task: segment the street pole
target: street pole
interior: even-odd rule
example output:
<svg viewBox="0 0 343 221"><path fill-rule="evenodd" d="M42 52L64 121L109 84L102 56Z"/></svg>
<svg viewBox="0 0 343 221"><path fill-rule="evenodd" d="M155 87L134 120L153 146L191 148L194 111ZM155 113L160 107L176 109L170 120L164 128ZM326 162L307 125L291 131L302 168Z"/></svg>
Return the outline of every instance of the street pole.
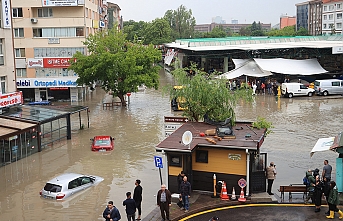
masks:
<svg viewBox="0 0 343 221"><path fill-rule="evenodd" d="M159 171L161 186L163 184L162 179L161 168L159 166Z"/></svg>

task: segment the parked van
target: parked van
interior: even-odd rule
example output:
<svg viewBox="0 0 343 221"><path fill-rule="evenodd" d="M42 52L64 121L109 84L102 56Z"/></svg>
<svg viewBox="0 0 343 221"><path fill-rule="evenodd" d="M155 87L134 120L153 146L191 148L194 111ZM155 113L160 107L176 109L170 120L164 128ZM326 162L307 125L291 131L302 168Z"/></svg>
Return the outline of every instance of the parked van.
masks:
<svg viewBox="0 0 343 221"><path fill-rule="evenodd" d="M343 80L335 79L328 79L324 80L317 80L314 82L315 86L315 93L321 95L327 96L328 95L338 94L343 95Z"/></svg>
<svg viewBox="0 0 343 221"><path fill-rule="evenodd" d="M309 88L303 84L299 83L282 83L282 88L281 86L282 91L281 91L283 96L290 98L291 98L294 96L310 96L310 97L314 94L315 90L311 88Z"/></svg>

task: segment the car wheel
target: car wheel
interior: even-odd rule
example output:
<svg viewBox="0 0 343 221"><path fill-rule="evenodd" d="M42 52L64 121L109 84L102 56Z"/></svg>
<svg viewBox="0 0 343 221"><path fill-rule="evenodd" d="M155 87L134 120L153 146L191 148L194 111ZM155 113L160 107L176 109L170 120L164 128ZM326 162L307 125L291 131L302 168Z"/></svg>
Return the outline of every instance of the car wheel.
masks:
<svg viewBox="0 0 343 221"><path fill-rule="evenodd" d="M323 93L324 96L327 96L328 94L327 90L326 92L325 90Z"/></svg>
<svg viewBox="0 0 343 221"><path fill-rule="evenodd" d="M312 91L311 93L310 91L308 94L309 97L312 97L313 95Z"/></svg>
<svg viewBox="0 0 343 221"><path fill-rule="evenodd" d="M290 92L288 95L288 98L292 98L293 96L292 92L291 94Z"/></svg>

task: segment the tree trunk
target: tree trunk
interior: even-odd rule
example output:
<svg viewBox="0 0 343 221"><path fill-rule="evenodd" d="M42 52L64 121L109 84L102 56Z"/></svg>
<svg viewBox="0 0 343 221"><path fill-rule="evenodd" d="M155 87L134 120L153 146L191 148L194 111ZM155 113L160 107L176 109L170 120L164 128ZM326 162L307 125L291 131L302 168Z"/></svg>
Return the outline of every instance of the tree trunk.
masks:
<svg viewBox="0 0 343 221"><path fill-rule="evenodd" d="M122 94L118 94L119 99L120 98L122 106L127 106L126 102L124 98L124 95Z"/></svg>

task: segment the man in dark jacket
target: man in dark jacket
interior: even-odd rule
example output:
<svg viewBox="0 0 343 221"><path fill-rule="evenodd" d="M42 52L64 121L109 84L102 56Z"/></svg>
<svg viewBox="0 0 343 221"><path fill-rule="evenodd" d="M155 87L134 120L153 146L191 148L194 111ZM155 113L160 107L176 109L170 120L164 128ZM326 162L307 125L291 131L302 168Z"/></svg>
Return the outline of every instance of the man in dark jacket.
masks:
<svg viewBox="0 0 343 221"><path fill-rule="evenodd" d="M180 189L180 194L182 198L183 206L181 209L182 210L184 209L187 213L189 209L189 201L191 190L191 185L187 180L187 176L184 176L183 181L181 184Z"/></svg>
<svg viewBox="0 0 343 221"><path fill-rule="evenodd" d="M185 175L184 171L181 171L177 178L178 184L178 190L180 193L180 186L183 180L183 178Z"/></svg>
<svg viewBox="0 0 343 221"><path fill-rule="evenodd" d="M141 182L138 178L135 183L136 186L134 190L133 198L136 204L136 207L138 211L138 216L136 220L139 221L141 220L141 211L142 195L142 191L143 189L140 184Z"/></svg>
<svg viewBox="0 0 343 221"><path fill-rule="evenodd" d="M171 205L171 192L167 189L165 184L162 184L160 189L157 194L157 204L160 208L161 214L163 221L167 219L168 221L169 219L169 208Z"/></svg>
<svg viewBox="0 0 343 221"><path fill-rule="evenodd" d="M107 206L103 213L103 219L104 217L106 221L119 221L121 218L119 211L114 205L113 207L113 201L109 201Z"/></svg>
<svg viewBox="0 0 343 221"><path fill-rule="evenodd" d="M123 201L123 206L126 206L126 212L128 221L131 221L132 218L132 221L135 221L136 204L135 202L131 197L131 192L128 192L126 193L127 199Z"/></svg>
<svg viewBox="0 0 343 221"><path fill-rule="evenodd" d="M309 187L307 189L308 191L308 195L305 200L305 203L309 203L308 202L310 198L313 204L314 203L313 194L314 194L315 186L316 183L315 179L312 174L312 170L308 170L306 173L306 177L307 177L310 183Z"/></svg>

